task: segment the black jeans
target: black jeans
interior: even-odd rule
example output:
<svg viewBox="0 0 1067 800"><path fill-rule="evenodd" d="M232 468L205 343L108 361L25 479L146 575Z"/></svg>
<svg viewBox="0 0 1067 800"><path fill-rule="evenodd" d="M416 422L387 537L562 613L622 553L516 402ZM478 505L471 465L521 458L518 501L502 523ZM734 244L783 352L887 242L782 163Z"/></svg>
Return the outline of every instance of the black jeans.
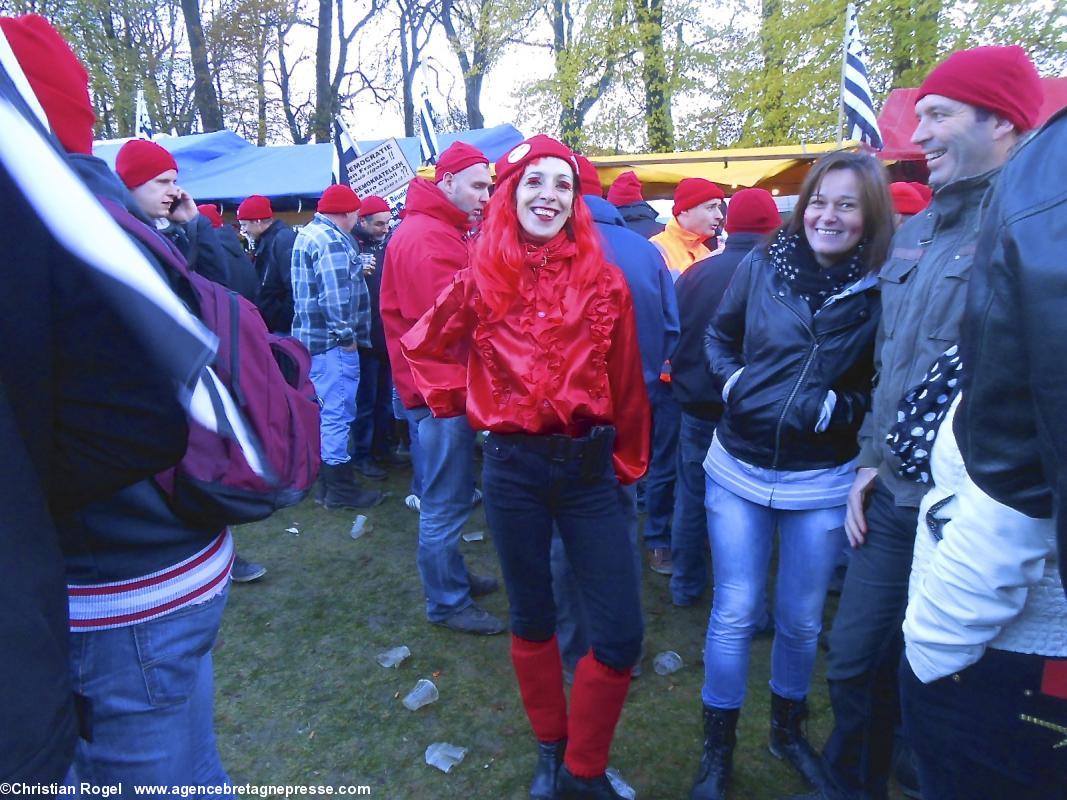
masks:
<svg viewBox="0 0 1067 800"><path fill-rule="evenodd" d="M1039 656L989 649L974 666L926 685L919 681L905 658L900 663L900 693L905 729L916 756L923 800L1065 800L1067 796L1067 699L1042 692L1042 676L1047 664L1057 661Z"/></svg>
<svg viewBox="0 0 1067 800"><path fill-rule="evenodd" d="M886 797L899 711L897 672L903 639L901 629L905 611L918 513L918 509L897 506L890 491L876 478L866 513L868 528L866 544L852 552L836 617L831 628L827 675L835 725L823 753L836 787L847 797L879 800Z"/></svg>
<svg viewBox="0 0 1067 800"><path fill-rule="evenodd" d="M510 606L511 629L516 636L533 641L545 641L555 633L556 621L550 565L550 546L555 522L579 588L588 626L586 631L595 659L617 671L629 670L639 657L643 631L633 550L618 493L618 486L609 455L594 476L589 474L589 465L572 458L555 460L507 436L491 434L484 447L483 484L485 513L500 560Z"/></svg>

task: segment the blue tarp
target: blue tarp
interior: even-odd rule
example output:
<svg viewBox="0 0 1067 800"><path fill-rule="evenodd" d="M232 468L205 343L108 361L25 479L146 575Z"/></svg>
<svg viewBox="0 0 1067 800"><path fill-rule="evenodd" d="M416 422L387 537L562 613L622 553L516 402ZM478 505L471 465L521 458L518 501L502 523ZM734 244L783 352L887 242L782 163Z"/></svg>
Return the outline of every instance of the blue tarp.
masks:
<svg viewBox="0 0 1067 800"><path fill-rule="evenodd" d="M292 210L309 207L330 183L333 159L333 145L328 143L258 148L229 130L211 133L159 139L158 143L174 155L179 167L179 184L199 202L216 202L229 211L252 193L268 196L276 210ZM481 149L494 162L525 137L510 124L495 127L438 135L441 149L458 140L465 141ZM412 167L416 169L421 162L419 141L414 136L397 140ZM94 144L94 153L112 166L122 143ZM360 150L365 153L386 140L372 140L358 142Z"/></svg>

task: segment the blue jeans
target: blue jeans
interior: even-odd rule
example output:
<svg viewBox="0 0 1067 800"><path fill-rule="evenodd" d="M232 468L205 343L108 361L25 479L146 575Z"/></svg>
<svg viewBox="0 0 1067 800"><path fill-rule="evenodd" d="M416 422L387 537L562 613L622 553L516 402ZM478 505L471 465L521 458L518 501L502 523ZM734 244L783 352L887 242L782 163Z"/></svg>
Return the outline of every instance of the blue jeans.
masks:
<svg viewBox="0 0 1067 800"><path fill-rule="evenodd" d="M391 403L392 385L388 359L380 357L369 351L359 351L360 369L359 381L356 396L356 407L354 423L352 427L352 457L356 462L383 455L392 432L392 408Z"/></svg>
<svg viewBox="0 0 1067 800"><path fill-rule="evenodd" d="M678 449L676 495L671 537L671 549L673 573L670 579L670 589L673 603L680 606L692 605L702 597L708 584L707 518L704 506L705 478L703 463L714 434L716 422L699 418L682 411Z"/></svg>
<svg viewBox="0 0 1067 800"><path fill-rule="evenodd" d="M515 636L532 641L547 641L557 630L550 561L553 526L557 526L581 594L581 606L587 618L586 631L595 659L616 670L628 670L639 658L643 630L637 586L638 576L611 460L595 476L584 475L582 465L574 459L554 460L504 436L490 435L484 447L483 484L485 511L500 560L509 600L511 628Z"/></svg>
<svg viewBox="0 0 1067 800"><path fill-rule="evenodd" d="M473 451L475 434L465 416L436 418L429 414L419 417L417 409L409 411L409 421L415 420L418 433L412 432L413 446L417 435L420 451L418 459L422 484L417 562L426 596L427 617L430 621L439 622L472 605L469 576L459 549L460 533L471 513L474 486L473 471Z"/></svg>
<svg viewBox="0 0 1067 800"><path fill-rule="evenodd" d="M71 634L71 660L74 690L88 699L91 741L79 740L74 767L78 780L102 786L123 783L124 797L134 797L133 784L194 785L198 786L229 785L230 781L220 761L213 730L213 682L211 654L226 602L226 592L206 602L178 610L154 620L121 628Z"/></svg>
<svg viewBox="0 0 1067 800"><path fill-rule="evenodd" d="M775 694L797 702L807 697L816 656L827 587L844 541L844 506L810 510L782 510L765 507L738 497L708 477L705 500L714 574L714 595L705 648L705 680L702 692L704 705L722 709L739 709L744 701L751 638L761 620L766 603L766 587L775 531L780 535L775 597L775 633L772 650L770 687Z"/></svg>
<svg viewBox="0 0 1067 800"><path fill-rule="evenodd" d="M914 674L905 657L901 659L899 674L901 702L906 735L914 751L924 800L1067 800L1067 746L1059 744L1067 739L1067 699L1042 692L1043 668L1059 660L989 648L979 661L958 673L924 685Z"/></svg>
<svg viewBox="0 0 1067 800"><path fill-rule="evenodd" d="M419 425L420 421L430 416L429 408L423 406L412 409L406 409L401 405L405 419L407 420L410 445L409 449L412 468L412 478L410 486L410 493L421 498L423 483L423 450L419 438Z"/></svg>
<svg viewBox="0 0 1067 800"><path fill-rule="evenodd" d="M556 632L563 663L566 669L573 671L579 659L587 653L590 647L587 633L589 623L582 601L581 589L567 558L562 538L559 533L558 527L554 526L550 555L551 563L553 595L556 607ZM641 554L638 545L638 518L636 506L636 490L634 485L624 486L620 485L618 489L619 501L627 524L630 546L633 554L639 602L640 596Z"/></svg>
<svg viewBox="0 0 1067 800"><path fill-rule="evenodd" d="M350 458L348 447L351 423L355 417L356 396L360 375L359 355L357 351L345 351L339 347L334 347L324 353L313 355L310 376L321 405L320 420L320 452L323 463L335 465L349 462Z"/></svg>
<svg viewBox="0 0 1067 800"><path fill-rule="evenodd" d="M652 432L651 455L647 476L645 497L646 519L644 531L644 542L647 549L671 546L671 520L674 510L674 499L681 407L673 397L669 386L661 381L648 385L652 419Z"/></svg>

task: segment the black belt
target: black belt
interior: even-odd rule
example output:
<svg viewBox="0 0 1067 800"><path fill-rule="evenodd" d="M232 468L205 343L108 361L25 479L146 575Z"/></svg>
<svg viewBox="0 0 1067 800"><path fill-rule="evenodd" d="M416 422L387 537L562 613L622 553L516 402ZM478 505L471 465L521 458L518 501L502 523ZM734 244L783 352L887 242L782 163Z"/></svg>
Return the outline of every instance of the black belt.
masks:
<svg viewBox="0 0 1067 800"><path fill-rule="evenodd" d="M581 437L574 437L564 434L555 434L539 435L520 433L508 434L492 433L491 436L505 442L517 444L524 449L538 454L557 462L576 460L599 460L605 453L610 454L612 450L615 436L615 427L610 425L599 425L590 429L589 433Z"/></svg>

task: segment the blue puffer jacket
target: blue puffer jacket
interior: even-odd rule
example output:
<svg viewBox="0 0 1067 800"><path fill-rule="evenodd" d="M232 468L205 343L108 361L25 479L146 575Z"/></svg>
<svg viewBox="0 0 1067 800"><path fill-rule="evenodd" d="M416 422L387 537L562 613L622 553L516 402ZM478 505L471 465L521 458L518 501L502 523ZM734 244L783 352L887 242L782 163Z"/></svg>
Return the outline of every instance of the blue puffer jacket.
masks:
<svg viewBox="0 0 1067 800"><path fill-rule="evenodd" d="M582 197L590 209L601 236L606 258L623 272L632 294L645 383L658 382L664 362L672 356L677 345L680 332L678 309L673 282L656 247L628 228L619 211L613 204L594 195L587 195Z"/></svg>

